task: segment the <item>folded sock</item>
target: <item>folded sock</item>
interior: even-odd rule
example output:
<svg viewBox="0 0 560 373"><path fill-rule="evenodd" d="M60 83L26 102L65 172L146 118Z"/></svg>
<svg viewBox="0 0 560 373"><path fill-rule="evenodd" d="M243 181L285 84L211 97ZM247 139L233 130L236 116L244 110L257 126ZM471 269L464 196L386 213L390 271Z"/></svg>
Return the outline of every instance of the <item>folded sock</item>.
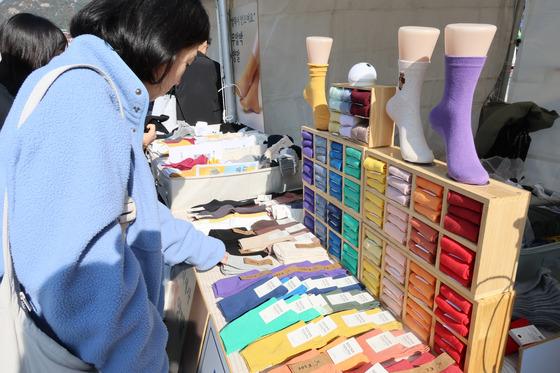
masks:
<svg viewBox="0 0 560 373"><path fill-rule="evenodd" d="M448 208L449 213L466 220L476 225L480 226L481 222L481 214L473 211L469 209L453 205L449 205Z"/></svg>
<svg viewBox="0 0 560 373"><path fill-rule="evenodd" d="M396 225L390 222L386 222L384 225L383 230L391 237L397 242L404 245L406 241L406 233L401 231Z"/></svg>
<svg viewBox="0 0 560 373"><path fill-rule="evenodd" d="M422 235L414 228L412 228L411 231L410 236L410 240L426 249L426 250L435 255L437 250L437 244L432 242L427 239Z"/></svg>
<svg viewBox="0 0 560 373"><path fill-rule="evenodd" d="M440 294L452 303L466 314L470 315L472 307L471 303L446 285L442 284L440 288Z"/></svg>
<svg viewBox="0 0 560 373"><path fill-rule="evenodd" d="M364 161L364 167L369 170L377 172L382 174L386 174L387 165L386 163L371 157L367 157Z"/></svg>
<svg viewBox="0 0 560 373"><path fill-rule="evenodd" d="M424 189L431 192L437 196L442 197L443 197L444 190L443 186L442 186L424 178L417 176L416 181L416 185L420 188Z"/></svg>
<svg viewBox="0 0 560 373"><path fill-rule="evenodd" d="M371 91L366 91L355 89L354 88L351 92L350 98L351 102L358 104L369 106L371 103Z"/></svg>
<svg viewBox="0 0 560 373"><path fill-rule="evenodd" d="M399 204L403 206L408 207L410 203L410 195L405 195L401 192L395 188L391 186L388 186L385 193L388 198Z"/></svg>
<svg viewBox="0 0 560 373"><path fill-rule="evenodd" d="M468 264L472 263L475 257L476 253L470 249L465 246L446 236L443 236L440 243L442 250L447 252L459 258L463 261Z"/></svg>
<svg viewBox="0 0 560 373"><path fill-rule="evenodd" d="M427 262L431 264L435 264L435 255L431 253L427 250L414 242L414 241L410 240L407 244L410 250L416 254Z"/></svg>
<svg viewBox="0 0 560 373"><path fill-rule="evenodd" d="M358 104L353 103L350 108L350 113L351 115L369 118L370 114L370 105L366 106Z"/></svg>
<svg viewBox="0 0 560 373"><path fill-rule="evenodd" d="M452 256L448 253L446 251L442 251L440 255L440 264L450 269L454 274L453 278L458 278L463 280L468 281L472 280L472 274L473 268L472 264L469 264L463 261Z"/></svg>
<svg viewBox="0 0 560 373"><path fill-rule="evenodd" d="M398 190L403 194L406 195L410 195L411 193L411 184L399 178L392 175L390 175L387 179L387 183L391 186Z"/></svg>
<svg viewBox="0 0 560 373"><path fill-rule="evenodd" d="M472 210L479 213L482 213L483 205L482 203L477 201L473 199L460 194L454 191L450 190L448 193L448 204L454 205Z"/></svg>
<svg viewBox="0 0 560 373"><path fill-rule="evenodd" d="M423 205L435 211L441 211L442 207L442 203L443 201L442 197L432 195L431 193L424 190L425 189L416 188L414 192L414 196L413 198L415 202Z"/></svg>
<svg viewBox="0 0 560 373"><path fill-rule="evenodd" d="M429 226L425 223L415 218L412 218L410 222L411 226L418 230L419 234L420 233L425 237L432 242L437 242L437 240L439 233L437 230Z"/></svg>
<svg viewBox="0 0 560 373"><path fill-rule="evenodd" d="M457 234L470 240L474 242L478 242L478 236L480 227L466 220L456 216L450 213L447 213L444 218L444 228L450 232Z"/></svg>
<svg viewBox="0 0 560 373"><path fill-rule="evenodd" d="M391 165L388 170L389 174L397 177L409 183L411 183L412 179L412 175L411 173L404 170L395 166Z"/></svg>
<svg viewBox="0 0 560 373"><path fill-rule="evenodd" d="M422 205L418 203L414 203L414 210L427 218L431 221L435 223L439 223L441 216L441 211L436 211L426 206Z"/></svg>

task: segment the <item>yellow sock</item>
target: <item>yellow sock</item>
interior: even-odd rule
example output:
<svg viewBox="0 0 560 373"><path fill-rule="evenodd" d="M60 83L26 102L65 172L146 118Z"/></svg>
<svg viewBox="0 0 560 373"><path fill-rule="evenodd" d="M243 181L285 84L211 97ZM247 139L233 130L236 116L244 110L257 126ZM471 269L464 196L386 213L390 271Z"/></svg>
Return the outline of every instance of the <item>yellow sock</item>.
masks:
<svg viewBox="0 0 560 373"><path fill-rule="evenodd" d="M328 65L317 65L308 63L309 69L309 83L303 92L303 96L313 109L313 115L315 127L321 130L327 130L329 125L330 115L326 99L325 84L325 79Z"/></svg>

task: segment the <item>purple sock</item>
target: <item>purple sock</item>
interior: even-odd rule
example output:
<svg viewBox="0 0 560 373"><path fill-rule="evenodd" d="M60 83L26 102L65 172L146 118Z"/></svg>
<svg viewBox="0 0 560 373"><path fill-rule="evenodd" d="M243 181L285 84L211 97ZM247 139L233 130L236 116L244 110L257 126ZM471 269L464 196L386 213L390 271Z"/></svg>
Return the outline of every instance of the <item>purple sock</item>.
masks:
<svg viewBox="0 0 560 373"><path fill-rule="evenodd" d="M471 123L471 114L474 91L480 74L487 57L459 57L445 55L445 85L442 100L430 113L429 118L432 128L443 138L446 146L448 171L450 177L462 183L480 185L487 183L489 179L488 174L481 164L475 149Z"/></svg>

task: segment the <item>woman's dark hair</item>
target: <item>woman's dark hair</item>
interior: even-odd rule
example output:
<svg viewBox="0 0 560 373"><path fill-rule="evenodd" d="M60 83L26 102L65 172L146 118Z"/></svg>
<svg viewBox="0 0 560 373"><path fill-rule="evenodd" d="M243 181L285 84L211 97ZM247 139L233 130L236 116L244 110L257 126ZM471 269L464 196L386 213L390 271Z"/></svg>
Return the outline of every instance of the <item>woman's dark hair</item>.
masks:
<svg viewBox="0 0 560 373"><path fill-rule="evenodd" d="M66 49L67 45L67 39L61 30L48 19L28 13L21 13L13 16L0 26L0 53L2 58L0 62L0 81L12 95L16 95L23 82L31 72L47 64L52 58Z"/></svg>
<svg viewBox="0 0 560 373"><path fill-rule="evenodd" d="M168 73L177 55L182 49L196 47L209 38L210 26L208 14L199 0L93 0L74 16L71 22L70 31L73 38L84 34L92 34L106 41L117 53L132 70L141 81L153 84L159 84ZM164 67L164 74L160 72L160 67Z"/></svg>

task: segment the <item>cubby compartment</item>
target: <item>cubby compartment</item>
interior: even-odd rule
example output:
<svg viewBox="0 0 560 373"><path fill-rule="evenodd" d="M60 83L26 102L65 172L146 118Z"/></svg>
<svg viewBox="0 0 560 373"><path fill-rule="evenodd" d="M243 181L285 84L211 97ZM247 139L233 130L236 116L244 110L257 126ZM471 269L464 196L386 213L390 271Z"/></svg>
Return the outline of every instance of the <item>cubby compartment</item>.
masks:
<svg viewBox="0 0 560 373"><path fill-rule="evenodd" d="M319 136L315 136L314 147L315 145L314 152L314 157L317 161L324 165L328 164L327 163L327 153L328 155L327 145L328 141L326 137Z"/></svg>

